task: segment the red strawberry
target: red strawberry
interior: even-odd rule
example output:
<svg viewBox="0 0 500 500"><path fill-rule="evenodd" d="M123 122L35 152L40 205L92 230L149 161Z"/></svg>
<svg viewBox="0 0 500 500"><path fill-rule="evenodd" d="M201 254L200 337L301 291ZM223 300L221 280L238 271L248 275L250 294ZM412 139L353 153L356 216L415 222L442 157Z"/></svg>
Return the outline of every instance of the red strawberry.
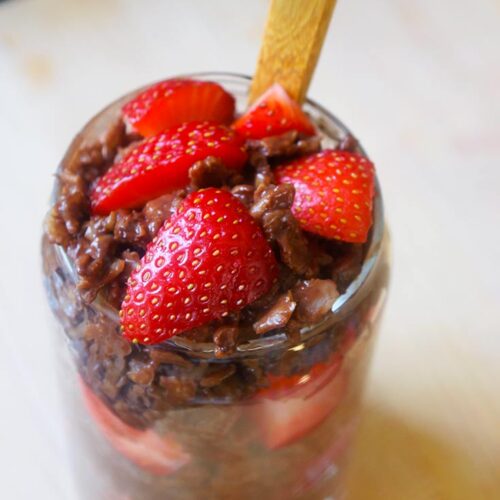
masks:
<svg viewBox="0 0 500 500"><path fill-rule="evenodd" d="M279 399L293 396L298 393L308 397L312 395L320 389L331 378L336 375L340 367L342 359L341 355L333 355L331 360L327 363L319 363L313 366L309 373L300 375L300 374L285 376L281 375L277 376L273 375L269 375L267 379L269 383L269 386L259 391L258 396L273 399ZM323 384L319 383L323 380Z"/></svg>
<svg viewBox="0 0 500 500"><path fill-rule="evenodd" d="M179 469L190 461L190 457L172 437L159 435L151 429L145 430L138 430L124 423L106 407L102 401L81 381L81 387L85 404L89 413L98 427L105 437L114 448L129 460L140 467L155 475L168 475Z"/></svg>
<svg viewBox="0 0 500 500"><path fill-rule="evenodd" d="M274 449L291 444L313 430L325 420L328 416L339 404L345 392L346 382L346 375L340 370L342 357L336 354L328 364L317 365L308 375L285 377L270 377L270 387L259 392L256 403L252 409L252 415L261 431L262 438L268 449Z"/></svg>
<svg viewBox="0 0 500 500"><path fill-rule="evenodd" d="M173 79L160 82L148 88L132 100L123 106L123 114L136 131L145 136L154 135L168 128L176 127L183 123L196 120L211 121L228 124L234 119L235 101L232 95L227 92L218 84L213 82L184 79Z"/></svg>
<svg viewBox="0 0 500 500"><path fill-rule="evenodd" d="M157 343L177 334L226 316L233 311L238 311L268 291L272 284L277 278L277 262L261 230L243 205L229 192L213 188L209 188L189 194L177 211L161 229L153 242L149 245L140 265L132 274L129 280L127 294L121 308L123 334L129 339L147 344Z"/></svg>
<svg viewBox="0 0 500 500"><path fill-rule="evenodd" d="M314 127L308 117L302 110L299 104L290 98L282 86L278 84L274 84L250 107L244 115L237 119L233 126L238 132L246 137L254 139L259 139L270 136L279 135L292 130L296 130L306 135L313 135L315 131Z"/></svg>
<svg viewBox="0 0 500 500"><path fill-rule="evenodd" d="M285 376L268 376L269 387L261 390L257 393L255 406L251 411L253 417L261 431L262 439L268 448L273 449L293 443L313 430L325 420L328 416L340 403L345 393L348 381L346 371L342 367L344 357L354 344L357 338L356 331L353 325L349 325L337 349L327 362L315 364L308 374Z"/></svg>
<svg viewBox="0 0 500 500"><path fill-rule="evenodd" d="M279 183L291 183L295 188L295 196L292 210L303 229L327 238L356 243L366 242L368 232L372 224L372 207L375 179L374 166L367 158L354 153L329 150L320 152L278 167L274 172Z"/></svg>
<svg viewBox="0 0 500 500"><path fill-rule="evenodd" d="M233 131L223 126L207 122L191 122L149 138L127 153L119 163L112 166L97 182L90 196L93 213L104 215L116 209L137 207L158 196L187 185L189 168L196 162L211 156L220 158L227 168L237 170L242 168L247 158L244 148L244 140Z"/></svg>

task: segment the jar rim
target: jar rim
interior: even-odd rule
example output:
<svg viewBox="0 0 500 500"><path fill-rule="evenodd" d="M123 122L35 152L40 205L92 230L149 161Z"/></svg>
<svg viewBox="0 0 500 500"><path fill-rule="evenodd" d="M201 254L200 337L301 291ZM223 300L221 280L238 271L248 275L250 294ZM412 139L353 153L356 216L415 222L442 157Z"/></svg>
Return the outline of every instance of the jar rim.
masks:
<svg viewBox="0 0 500 500"><path fill-rule="evenodd" d="M286 334L280 330L271 335L245 341L237 346L236 351L220 360L226 362L232 359L248 355L260 355L274 349L285 348L299 350L304 347L304 342L344 316L349 305L368 282L380 256L385 230L384 208L380 184L376 175L375 184L375 194L373 204L373 221L370 233L370 240L361 270L345 291L335 301L329 314L320 322L303 327L300 331L300 341L292 346ZM338 140L343 137L332 137L333 129L347 136L350 132L346 125L324 107L310 98L306 98L303 104L305 111L319 115L314 120L319 130L322 140ZM234 86L238 85L247 93L253 77L247 75L230 72L200 72L179 75L171 78L192 78L215 81L223 85ZM212 342L195 342L179 335L166 340L162 343L193 354L213 357L216 345ZM61 163L66 161L75 144L77 138L82 136L97 118L116 106L121 101L151 85L148 84L117 99L93 116L70 145ZM118 311L114 308L99 294L91 305L114 321L119 322ZM62 246L55 245L56 253L61 263L76 281L76 272L69 256ZM368 156L359 142L356 149L364 156ZM316 121L321 118L321 124Z"/></svg>

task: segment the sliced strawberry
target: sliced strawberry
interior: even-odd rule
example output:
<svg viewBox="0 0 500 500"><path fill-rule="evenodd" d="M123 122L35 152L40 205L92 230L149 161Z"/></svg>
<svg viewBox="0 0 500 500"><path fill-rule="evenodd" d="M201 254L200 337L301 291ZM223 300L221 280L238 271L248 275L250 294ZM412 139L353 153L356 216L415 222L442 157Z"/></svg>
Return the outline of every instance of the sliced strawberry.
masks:
<svg viewBox="0 0 500 500"><path fill-rule="evenodd" d="M340 356L334 356L329 364L321 365L310 373L299 378L295 376L285 378L281 377L271 378L271 386L258 394L252 412L253 417L259 427L263 441L269 449L276 449L291 444L309 433L322 423L339 404L345 392L346 382L345 374L339 370L341 361Z"/></svg>
<svg viewBox="0 0 500 500"><path fill-rule="evenodd" d="M141 468L155 475L168 475L178 470L190 461L190 457L176 441L170 436L161 436L150 429L144 431L136 429L124 423L106 407L104 403L81 381L81 387L84 401L87 409L99 429L111 445L120 453L130 461Z"/></svg>
<svg viewBox="0 0 500 500"><path fill-rule="evenodd" d="M189 168L196 162L211 156L220 159L227 168L237 170L242 168L247 158L244 148L244 140L233 131L223 126L208 122L191 122L149 138L127 153L120 162L112 166L97 182L90 195L93 214L104 215L116 209L137 207L163 194L187 185Z"/></svg>
<svg viewBox="0 0 500 500"><path fill-rule="evenodd" d="M303 375L281 376L268 375L269 387L260 390L255 398L255 404L252 410L253 417L261 431L262 439L268 448L275 449L292 443L309 433L322 423L339 404L345 393L347 385L347 373L341 368L344 357L354 344L357 338L356 331L353 325L348 325L345 332L336 349L327 362L315 364L308 373Z"/></svg>
<svg viewBox="0 0 500 500"><path fill-rule="evenodd" d="M356 243L365 243L372 221L372 209L375 181L374 165L365 157L354 153L330 150L320 152L278 167L275 171L276 178L279 183L291 183L295 188L295 196L292 210L303 229L327 238Z"/></svg>
<svg viewBox="0 0 500 500"><path fill-rule="evenodd" d="M306 135L313 135L315 132L315 128L307 116L302 110L299 104L290 98L282 86L278 84L274 84L250 107L244 115L237 119L233 126L238 132L248 138L257 139L282 134L291 130L295 130Z"/></svg>
<svg viewBox="0 0 500 500"><path fill-rule="evenodd" d="M294 397L297 393L302 397L309 397L319 390L337 373L340 368L342 357L339 355L334 355L328 363L319 363L313 366L309 373L301 375L282 376L268 375L269 386L259 391L258 398L278 399L290 397Z"/></svg>
<svg viewBox="0 0 500 500"><path fill-rule="evenodd" d="M229 192L213 188L193 192L187 196L177 211L161 229L153 242L149 245L140 265L131 275L121 311L123 334L130 340L148 344L160 342L172 336L214 320L226 317L230 312L238 311L268 291L277 277L277 264L273 253L260 228L243 205Z"/></svg>
<svg viewBox="0 0 500 500"><path fill-rule="evenodd" d="M144 136L152 136L166 129L176 127L183 123L197 120L204 121L212 121L224 124L228 124L233 120L235 108L235 101L233 96L227 92L217 83L206 81L199 81L187 79L173 79L160 82L148 88L132 100L123 106L123 114L135 130Z"/></svg>

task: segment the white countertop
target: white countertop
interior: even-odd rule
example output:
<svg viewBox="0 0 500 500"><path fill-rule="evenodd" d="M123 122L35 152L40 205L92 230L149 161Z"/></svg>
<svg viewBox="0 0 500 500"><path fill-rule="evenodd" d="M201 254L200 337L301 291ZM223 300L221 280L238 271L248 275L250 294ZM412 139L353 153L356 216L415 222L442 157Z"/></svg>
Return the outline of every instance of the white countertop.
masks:
<svg viewBox="0 0 500 500"><path fill-rule="evenodd" d="M416 3L405 0L340 0L309 94L339 116L355 131L377 164L393 238L393 278L388 307L370 381L362 433L353 473L353 499L487 499L500 497L500 195L500 4L498 0L422 0ZM39 245L42 217L46 210L53 173L70 139L90 116L115 97L146 82L181 73L214 69L248 73L253 71L266 12L266 2L125 0L13 0L0 3L0 218L2 241L0 248L0 332L1 338L0 385L2 408L0 431L0 475L2 499L73 499L63 448L65 443L53 366L53 336L41 283Z"/></svg>

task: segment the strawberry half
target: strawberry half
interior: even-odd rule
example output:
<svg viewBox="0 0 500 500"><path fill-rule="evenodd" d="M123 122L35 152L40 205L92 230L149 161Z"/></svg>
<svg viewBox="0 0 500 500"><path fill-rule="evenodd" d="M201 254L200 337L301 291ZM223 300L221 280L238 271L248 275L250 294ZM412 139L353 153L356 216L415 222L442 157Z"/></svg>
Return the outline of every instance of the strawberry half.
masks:
<svg viewBox="0 0 500 500"><path fill-rule="evenodd" d="M233 131L224 126L208 122L190 122L147 139L125 155L120 162L112 166L96 183L90 195L92 211L95 214L105 215L114 210L141 206L146 202L173 190L184 187L188 184L188 170L193 164L210 156L219 158L228 169L240 170L248 158L244 148L244 140Z"/></svg>
<svg viewBox="0 0 500 500"><path fill-rule="evenodd" d="M160 342L170 337L214 320L226 317L230 312L238 311L268 291L277 277L277 264L273 253L260 228L243 205L229 192L213 188L209 188L192 193L186 197L175 214L166 222L150 245L138 268L134 271L129 279L127 293L120 312L123 334L130 340L148 344Z"/></svg>
<svg viewBox="0 0 500 500"><path fill-rule="evenodd" d="M150 429L144 431L136 429L124 423L106 407L104 403L80 380L84 402L88 411L99 429L111 445L120 453L130 461L141 468L155 475L168 475L178 470L190 461L190 457L172 437L159 435Z"/></svg>
<svg viewBox="0 0 500 500"><path fill-rule="evenodd" d="M365 243L372 221L372 209L375 181L374 165L366 158L354 153L330 150L323 151L278 167L275 171L277 182L293 184L296 191L292 210L303 229L327 238L356 243Z"/></svg>
<svg viewBox="0 0 500 500"><path fill-rule="evenodd" d="M306 135L314 135L315 129L311 122L298 103L291 99L282 86L278 84L274 84L250 107L244 115L237 119L232 127L247 138L257 139L282 134L291 130L295 130Z"/></svg>
<svg viewBox="0 0 500 500"><path fill-rule="evenodd" d="M197 120L202 121L212 121L228 125L233 120L235 108L235 101L233 96L227 92L217 83L206 81L199 81L187 79L173 79L160 82L146 89L132 100L123 106L122 111L127 120L135 130L144 136L154 135L168 128L175 127L183 123Z"/></svg>
<svg viewBox="0 0 500 500"><path fill-rule="evenodd" d="M306 435L320 425L339 404L345 392L346 384L346 375L340 370L342 357L334 355L329 363L315 366L310 373L302 376L280 377L270 377L270 386L257 394L255 405L251 408L252 416L261 432L261 436L266 446L270 449L276 449L291 444Z"/></svg>

